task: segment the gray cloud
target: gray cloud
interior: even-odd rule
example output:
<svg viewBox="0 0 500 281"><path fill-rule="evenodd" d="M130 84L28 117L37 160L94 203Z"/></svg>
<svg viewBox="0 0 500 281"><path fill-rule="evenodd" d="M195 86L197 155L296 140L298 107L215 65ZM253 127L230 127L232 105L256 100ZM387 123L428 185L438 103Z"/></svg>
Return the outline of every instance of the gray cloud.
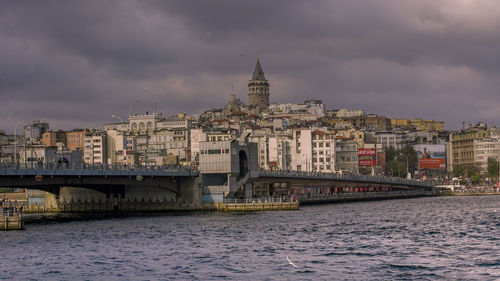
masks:
<svg viewBox="0 0 500 281"><path fill-rule="evenodd" d="M53 128L94 127L98 124L114 121L109 117L113 113L126 117L131 104L134 111L152 111L156 102L158 109L169 115L180 111L195 113L227 102L232 84L241 100L247 100L246 86L255 62L255 55L259 52L264 70L271 84L271 102L299 102L311 98L320 98L330 108L357 108L391 117L418 117L445 121L450 129L457 129L463 121L470 123L481 121L500 125L499 103L500 57L497 50L500 45L500 3L494 0L468 1L442 0L391 1L387 0L361 1L256 1L0 1L0 129L12 130L16 120L48 120Z"/></svg>

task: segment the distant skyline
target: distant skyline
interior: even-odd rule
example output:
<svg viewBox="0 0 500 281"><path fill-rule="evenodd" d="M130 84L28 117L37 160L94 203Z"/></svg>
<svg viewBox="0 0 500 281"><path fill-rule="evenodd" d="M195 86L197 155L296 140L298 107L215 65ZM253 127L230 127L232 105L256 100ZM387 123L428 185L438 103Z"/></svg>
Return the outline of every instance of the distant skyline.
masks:
<svg viewBox="0 0 500 281"><path fill-rule="evenodd" d="M330 109L349 108L391 117L433 119L445 122L445 128L453 130L483 121L490 125L500 125L500 57L497 50L500 45L500 0L419 0L397 1L388 0L264 1L130 1L14 1L0 0L0 130L12 132L17 122L39 120L49 122L51 129L90 128L117 121L110 114L115 114L126 120L131 104L133 113L152 112L157 104L158 111L170 115L182 112L192 114L227 104L233 85L238 98L248 105L247 84L252 75L258 53L266 77L270 83L270 103L299 103L309 99L320 99Z"/></svg>

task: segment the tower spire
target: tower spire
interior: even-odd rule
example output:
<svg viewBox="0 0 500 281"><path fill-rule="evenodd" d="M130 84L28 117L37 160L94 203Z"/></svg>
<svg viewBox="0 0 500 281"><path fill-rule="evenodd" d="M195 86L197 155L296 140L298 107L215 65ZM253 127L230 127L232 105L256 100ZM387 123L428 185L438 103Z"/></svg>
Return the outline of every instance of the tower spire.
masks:
<svg viewBox="0 0 500 281"><path fill-rule="evenodd" d="M257 62L253 73L252 80L265 80L265 78L264 73L260 64L259 56L257 54Z"/></svg>

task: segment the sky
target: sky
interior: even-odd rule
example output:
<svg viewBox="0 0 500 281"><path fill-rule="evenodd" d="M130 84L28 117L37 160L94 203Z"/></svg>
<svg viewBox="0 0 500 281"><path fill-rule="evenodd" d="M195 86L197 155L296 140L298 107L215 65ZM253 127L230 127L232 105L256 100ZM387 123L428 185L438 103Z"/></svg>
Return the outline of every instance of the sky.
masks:
<svg viewBox="0 0 500 281"><path fill-rule="evenodd" d="M455 130L465 125L481 122L500 126L500 0L327 0L323 1L281 0L141 1L122 0L118 1L16 1L0 0L0 129L11 133L17 124L37 120L49 122L51 129L100 128L106 123L119 122L112 113L126 120L129 113L143 113L157 110L168 116L181 112L195 114L228 103L233 86L238 98L248 104L248 81L251 77L258 54L266 77L270 81L270 103L300 103L308 99L321 99L328 109L350 108L395 118L420 118L444 121L446 129Z"/></svg>

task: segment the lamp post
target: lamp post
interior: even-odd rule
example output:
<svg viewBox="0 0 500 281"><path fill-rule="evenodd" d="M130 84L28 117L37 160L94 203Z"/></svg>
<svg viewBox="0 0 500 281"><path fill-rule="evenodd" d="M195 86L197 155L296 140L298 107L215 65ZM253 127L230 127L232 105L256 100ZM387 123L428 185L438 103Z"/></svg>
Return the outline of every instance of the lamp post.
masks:
<svg viewBox="0 0 500 281"><path fill-rule="evenodd" d="M123 159L126 165L126 150L127 146L126 143L124 143L122 144L123 148L122 152L123 156ZM121 118L118 116L114 114L112 114L111 117L114 118L119 119L121 123L120 128L123 129L123 122L122 118ZM124 132L121 130L120 130L120 131Z"/></svg>
<svg viewBox="0 0 500 281"><path fill-rule="evenodd" d="M118 116L114 114L112 114L111 117L114 118L119 119L121 123L120 128L123 128L123 122L122 118L121 118Z"/></svg>
<svg viewBox="0 0 500 281"><path fill-rule="evenodd" d="M405 156L406 160L406 177L408 177L409 169L409 160L408 155L402 155ZM411 176L410 177L411 179Z"/></svg>
<svg viewBox="0 0 500 281"><path fill-rule="evenodd" d="M17 127L25 122L24 120L19 122L18 122L14 128L14 135L15 141L14 150L14 154L15 159L14 161L16 165L18 161L17 160L17 147L18 143L17 138Z"/></svg>

